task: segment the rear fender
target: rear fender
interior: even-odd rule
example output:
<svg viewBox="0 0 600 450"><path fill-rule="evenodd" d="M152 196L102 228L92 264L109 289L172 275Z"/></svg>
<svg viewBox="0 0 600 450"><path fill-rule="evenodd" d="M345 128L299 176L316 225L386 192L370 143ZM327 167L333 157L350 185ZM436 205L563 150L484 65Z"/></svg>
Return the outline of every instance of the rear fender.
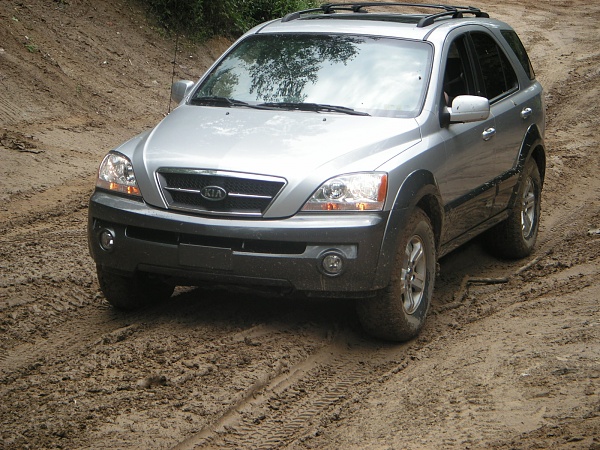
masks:
<svg viewBox="0 0 600 450"><path fill-rule="evenodd" d="M544 182L546 166L546 156L543 138L540 133L538 128L534 123L528 130L523 140L520 151L517 163L513 173L516 181L512 190L511 197L508 204L510 210L514 207L524 168L526 163L531 159L535 161L539 171L542 183Z"/></svg>

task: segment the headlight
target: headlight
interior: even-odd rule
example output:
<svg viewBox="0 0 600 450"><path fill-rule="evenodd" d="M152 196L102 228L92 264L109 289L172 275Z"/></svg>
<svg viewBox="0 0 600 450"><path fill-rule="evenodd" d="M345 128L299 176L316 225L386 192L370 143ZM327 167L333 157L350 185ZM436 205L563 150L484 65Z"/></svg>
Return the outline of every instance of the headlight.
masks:
<svg viewBox="0 0 600 450"><path fill-rule="evenodd" d="M106 155L100 166L97 179L96 186L100 188L112 191L135 196L142 196L138 187L131 162L128 158L121 154L116 152L112 152Z"/></svg>
<svg viewBox="0 0 600 450"><path fill-rule="evenodd" d="M379 211L383 209L387 191L387 173L358 173L338 176L330 179L322 184L303 207L302 211L327 211L331 210L342 211Z"/></svg>

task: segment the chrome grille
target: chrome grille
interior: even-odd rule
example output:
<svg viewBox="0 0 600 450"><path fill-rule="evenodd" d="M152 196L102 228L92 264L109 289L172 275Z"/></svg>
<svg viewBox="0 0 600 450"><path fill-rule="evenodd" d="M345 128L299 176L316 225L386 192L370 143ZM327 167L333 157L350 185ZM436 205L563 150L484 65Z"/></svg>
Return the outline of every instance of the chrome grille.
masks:
<svg viewBox="0 0 600 450"><path fill-rule="evenodd" d="M157 178L159 186L169 208L199 213L223 215L229 215L262 216L269 205L285 185L285 180L281 178L221 171L198 170L171 168L162 168L157 171Z"/></svg>

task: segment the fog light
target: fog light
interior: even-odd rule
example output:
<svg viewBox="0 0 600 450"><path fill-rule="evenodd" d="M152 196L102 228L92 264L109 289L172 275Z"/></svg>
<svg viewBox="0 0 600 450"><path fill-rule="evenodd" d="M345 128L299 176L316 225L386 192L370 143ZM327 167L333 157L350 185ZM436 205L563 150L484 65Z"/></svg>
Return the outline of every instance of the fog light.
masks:
<svg viewBox="0 0 600 450"><path fill-rule="evenodd" d="M99 241L101 248L105 250L106 251L112 251L114 248L114 236L113 232L107 229L103 229L105 230L102 230L99 237Z"/></svg>
<svg viewBox="0 0 600 450"><path fill-rule="evenodd" d="M342 255L333 252L329 252L324 255L321 260L321 266L324 273L331 276L335 276L341 274L343 270L344 266L344 259Z"/></svg>

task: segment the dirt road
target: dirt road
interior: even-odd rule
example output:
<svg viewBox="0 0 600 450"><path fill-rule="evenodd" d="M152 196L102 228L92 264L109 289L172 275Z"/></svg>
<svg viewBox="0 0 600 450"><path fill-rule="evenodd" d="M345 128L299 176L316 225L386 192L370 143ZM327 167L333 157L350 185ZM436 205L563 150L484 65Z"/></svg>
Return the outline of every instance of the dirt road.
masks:
<svg viewBox="0 0 600 450"><path fill-rule="evenodd" d="M537 251L527 260L506 263L488 256L477 241L443 259L430 317L420 338L399 346L368 339L360 330L351 302L272 298L249 292L228 293L219 290L179 289L171 302L130 314L114 313L100 295L85 237L86 209L97 165L107 150L160 120L167 111L174 41L149 25L142 11L126 0L2 0L0 12L0 448L390 448L520 448L600 449L600 137L600 3L570 0L479 1L476 5L515 26L530 52L538 77L546 88L549 160L542 209L542 226ZM176 60L175 78L197 78L228 43L220 39L195 48L182 41ZM508 281L497 284L477 284L480 278Z"/></svg>

